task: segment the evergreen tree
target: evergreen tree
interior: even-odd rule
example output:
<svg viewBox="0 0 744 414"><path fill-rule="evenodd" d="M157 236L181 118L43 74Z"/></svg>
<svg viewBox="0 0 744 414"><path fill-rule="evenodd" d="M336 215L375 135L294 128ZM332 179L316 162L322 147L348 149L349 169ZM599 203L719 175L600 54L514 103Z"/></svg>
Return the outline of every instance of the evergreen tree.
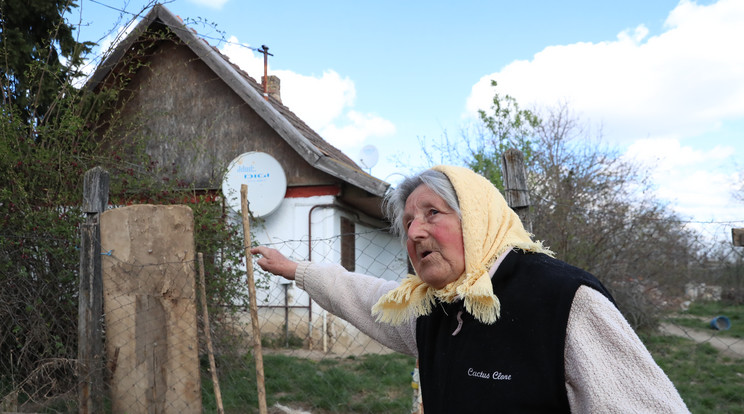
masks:
<svg viewBox="0 0 744 414"><path fill-rule="evenodd" d="M0 80L2 84L3 106L12 105L25 123L37 125L43 123L56 98L71 78L79 74L76 69L93 44L89 42L76 42L74 35L74 27L66 21L65 15L78 5L70 0L0 0Z"/></svg>

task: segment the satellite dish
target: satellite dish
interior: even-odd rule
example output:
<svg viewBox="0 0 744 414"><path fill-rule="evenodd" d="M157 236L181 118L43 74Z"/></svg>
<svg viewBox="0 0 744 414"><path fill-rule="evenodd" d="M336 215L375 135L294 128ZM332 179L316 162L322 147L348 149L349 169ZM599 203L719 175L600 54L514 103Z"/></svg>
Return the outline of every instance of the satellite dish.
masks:
<svg viewBox="0 0 744 414"><path fill-rule="evenodd" d="M365 145L360 151L359 157L360 159L360 163L363 168L370 169L376 165L378 161L379 156L377 148L373 145Z"/></svg>
<svg viewBox="0 0 744 414"><path fill-rule="evenodd" d="M227 205L238 213L242 213L240 188L245 183L248 187L247 197L249 203L248 207L254 217L262 217L270 214L278 208L285 196L287 183L286 176L280 164L271 155L260 152L247 152L235 158L229 165L222 183L222 189Z"/></svg>

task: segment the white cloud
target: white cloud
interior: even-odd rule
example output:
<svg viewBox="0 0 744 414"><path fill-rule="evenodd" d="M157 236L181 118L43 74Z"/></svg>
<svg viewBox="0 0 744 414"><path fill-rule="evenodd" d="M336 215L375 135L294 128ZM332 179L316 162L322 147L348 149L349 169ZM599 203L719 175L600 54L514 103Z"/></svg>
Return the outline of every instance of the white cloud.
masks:
<svg viewBox="0 0 744 414"><path fill-rule="evenodd" d="M189 2L190 2L197 5L204 6L218 10L222 8L229 0L189 0Z"/></svg>
<svg viewBox="0 0 744 414"><path fill-rule="evenodd" d="M341 127L334 124L327 125L320 133L327 140L333 145L342 148L360 147L362 143L371 136L376 136L378 137L391 135L395 133L396 128L391 122L375 115L369 114L364 114L351 110L346 115L347 123Z"/></svg>
<svg viewBox="0 0 744 414"><path fill-rule="evenodd" d="M304 75L288 70L274 70L269 66L269 73L278 76L280 80L282 102L325 139L330 143L353 157L350 151L360 148L362 143L369 138L386 136L395 133L395 126L389 121L373 114L361 113L352 109L356 99L356 89L353 81L332 70L325 70L320 77ZM254 52L246 45L240 45L235 37L231 37L221 51L233 62L259 81L263 75L263 56Z"/></svg>
<svg viewBox="0 0 744 414"><path fill-rule="evenodd" d="M235 64L259 81L261 80L260 78L263 74L263 58L261 54L254 53L250 45L246 43L240 43L235 36L230 36L220 51L229 58L231 62Z"/></svg>
<svg viewBox="0 0 744 414"><path fill-rule="evenodd" d="M674 134L682 138L715 128L724 120L744 116L744 54L738 51L744 35L744 2L739 0L721 0L714 4L705 6L683 0L668 16L663 33L648 38L648 29L643 25L619 33L616 40L593 43L579 43L548 47L533 56L532 60L512 62L499 71L485 76L474 86L466 108L471 114L478 108L487 108L495 91L489 86L492 78L499 82L499 92L512 94L522 105L539 104L552 105L564 99L579 113L594 121L602 122L611 140L628 142L649 136Z"/></svg>
<svg viewBox="0 0 744 414"><path fill-rule="evenodd" d="M656 198L669 202L671 207L686 219L703 221L720 220L741 221L741 204L731 199L737 182L735 159L741 157L742 145L736 127L744 121L744 54L739 51L744 34L744 0L721 0L709 5L701 5L688 0L683 0L668 14L662 33L650 35L648 28L642 25L623 31L613 40L548 46L530 59L512 62L497 72L483 76L473 87L467 102L468 115L480 108L488 108L493 96L492 79L498 81L498 93L512 95L524 106L552 106L564 100L583 120L601 124L606 141L627 149L626 156L639 161L650 170ZM727 140L730 146L718 145L717 139Z"/></svg>
<svg viewBox="0 0 744 414"><path fill-rule="evenodd" d="M639 162L651 170L651 178L655 185L657 198L671 203L675 210L685 218L694 218L702 220L741 220L741 206L734 202L731 195L737 187L738 176L727 164L736 151L732 147L719 145L707 150L698 150L682 145L674 138L640 140L630 145L624 157Z"/></svg>
<svg viewBox="0 0 744 414"><path fill-rule="evenodd" d="M691 165L709 165L712 163L718 164L726 161L735 153L734 147L718 145L708 150L696 150L689 146L682 146L678 140L673 138L657 138L655 139L646 139L638 140L628 147L625 156L638 160L650 165L656 165L660 168L666 168L670 169L687 167Z"/></svg>
<svg viewBox="0 0 744 414"><path fill-rule="evenodd" d="M309 125L317 130L323 129L339 119L347 109L353 106L356 96L355 84L347 77L342 77L334 71L326 70L321 77L301 75L287 70L278 70L273 73L281 79L281 94L283 103L287 106Z"/></svg>

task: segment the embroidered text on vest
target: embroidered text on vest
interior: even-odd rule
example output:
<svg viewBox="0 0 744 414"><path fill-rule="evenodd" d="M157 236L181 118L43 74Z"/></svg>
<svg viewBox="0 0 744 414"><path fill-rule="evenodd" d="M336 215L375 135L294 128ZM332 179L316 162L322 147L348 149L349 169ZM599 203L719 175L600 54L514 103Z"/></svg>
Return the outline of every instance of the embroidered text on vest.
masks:
<svg viewBox="0 0 744 414"><path fill-rule="evenodd" d="M476 371L470 367L468 370L468 376L480 378L484 379L503 380L511 380L511 374L504 374L498 371L494 371L493 374L481 371Z"/></svg>

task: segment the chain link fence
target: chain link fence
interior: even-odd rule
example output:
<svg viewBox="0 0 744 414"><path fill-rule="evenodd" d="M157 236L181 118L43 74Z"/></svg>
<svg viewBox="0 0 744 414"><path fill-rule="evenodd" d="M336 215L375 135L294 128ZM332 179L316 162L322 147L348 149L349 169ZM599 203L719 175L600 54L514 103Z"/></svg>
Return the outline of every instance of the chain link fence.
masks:
<svg viewBox="0 0 744 414"><path fill-rule="evenodd" d="M257 270L258 285L263 286L258 295L258 304L261 321L262 338L269 348L283 348L291 355L302 355L308 352L344 357L370 353L385 353L389 351L345 321L327 312L311 301L308 295L291 282L279 277L269 275ZM407 273L407 259L404 252L396 242L387 237L377 237L387 233L386 230L369 230L362 233L313 240L312 257L315 262L333 262L332 258L341 257L341 245L348 236L354 236L356 248L352 271L364 274L383 275L390 280L401 280ZM307 241L293 240L268 245L293 258L307 257ZM250 326L246 310L238 306L230 309L237 327ZM245 332L246 328L238 328Z"/></svg>
<svg viewBox="0 0 744 414"><path fill-rule="evenodd" d="M200 378L207 394L205 412L216 409L215 389L222 383L221 389L242 381L241 389L255 391L254 337L248 303L208 302L209 324L205 324L201 307L196 311L198 291L204 287L192 275L198 274L198 264L193 260L147 264L130 263L123 260L114 251L105 253L103 258L105 331L107 394L111 395L111 406L115 412L143 412L152 407L163 412L180 412L201 404L201 391L195 379ZM263 355L313 361L353 359L369 354L382 355L392 353L388 349L359 331L347 322L323 310L292 283L262 272L254 265L257 285L257 302ZM357 272L404 276L407 269L407 261L396 241L393 246L385 230L368 230L358 233L313 240L312 256L319 262L328 262L328 257L339 257L342 243L352 237L356 247L354 266ZM290 240L271 244L289 257L302 258L308 255L308 240ZM228 401L230 393L226 392L223 405L235 407L256 407L253 395L241 401ZM208 358L210 351L217 362L217 382L212 380ZM213 346L209 349L206 340L206 325ZM270 377L273 364L267 364L265 376ZM163 367L152 376L150 369L156 366ZM402 374L407 375L414 367L412 362ZM401 389L402 393L411 392L409 387Z"/></svg>
<svg viewBox="0 0 744 414"><path fill-rule="evenodd" d="M194 277L197 267L195 260L174 261L145 264L122 261L113 254L103 259L104 278L105 374L113 412L201 412L201 393L197 319L196 286Z"/></svg>
<svg viewBox="0 0 744 414"><path fill-rule="evenodd" d="M72 412L75 406L66 404L76 399L77 385L77 289L77 276L62 265L65 260L80 254L75 249L78 241L55 236L42 229L35 233L12 232L4 228L0 234L0 412L13 412L17 411L38 412L48 407L64 412Z"/></svg>
<svg viewBox="0 0 744 414"><path fill-rule="evenodd" d="M256 406L253 336L247 303L208 303L210 332L216 364L217 384L212 381L199 295L198 264L193 258L147 264L125 262L113 251L103 251L104 268L117 269L117 276L106 282L109 288L104 299L105 357L102 390L106 411L141 412L157 407L163 412L179 412L197 407L198 411L217 412L215 389L220 386L225 407L240 407L226 412L252 412ZM77 412L78 361L76 357L76 325L77 305L67 293L78 282L50 274L5 272L0 276L0 412ZM263 355L271 360L266 365L266 378L274 382L276 373L305 369L304 360L313 362L354 360L369 355L388 355L391 351L315 304L297 286L256 270L258 302ZM744 339L728 330L742 323L739 319L723 319L717 314L702 316L683 315L676 307L673 317L666 317L660 332L714 348L735 362L744 358ZM353 234L355 249L354 272L403 276L407 270L407 261L399 246L380 236L385 230L364 230ZM343 240L348 240L349 233L313 241L311 251L306 240L275 241L270 246L297 260L306 259L309 253L316 262L339 261ZM313 382L343 391L344 384L313 370ZM697 300L715 303L716 290L697 288ZM26 237L3 234L4 245L20 246L28 241ZM659 307L665 302L652 288L633 293L639 296L647 295ZM284 390L269 386L266 393L271 401L281 401ZM137 370L148 366L164 367L153 376ZM396 368L406 375L414 368L411 360ZM59 241L74 252L76 241ZM717 308L736 315L741 307ZM400 392L409 396L413 391L403 383ZM312 412L350 412L328 408ZM157 294L143 294L145 288ZM698 367L699 374L709 367Z"/></svg>

